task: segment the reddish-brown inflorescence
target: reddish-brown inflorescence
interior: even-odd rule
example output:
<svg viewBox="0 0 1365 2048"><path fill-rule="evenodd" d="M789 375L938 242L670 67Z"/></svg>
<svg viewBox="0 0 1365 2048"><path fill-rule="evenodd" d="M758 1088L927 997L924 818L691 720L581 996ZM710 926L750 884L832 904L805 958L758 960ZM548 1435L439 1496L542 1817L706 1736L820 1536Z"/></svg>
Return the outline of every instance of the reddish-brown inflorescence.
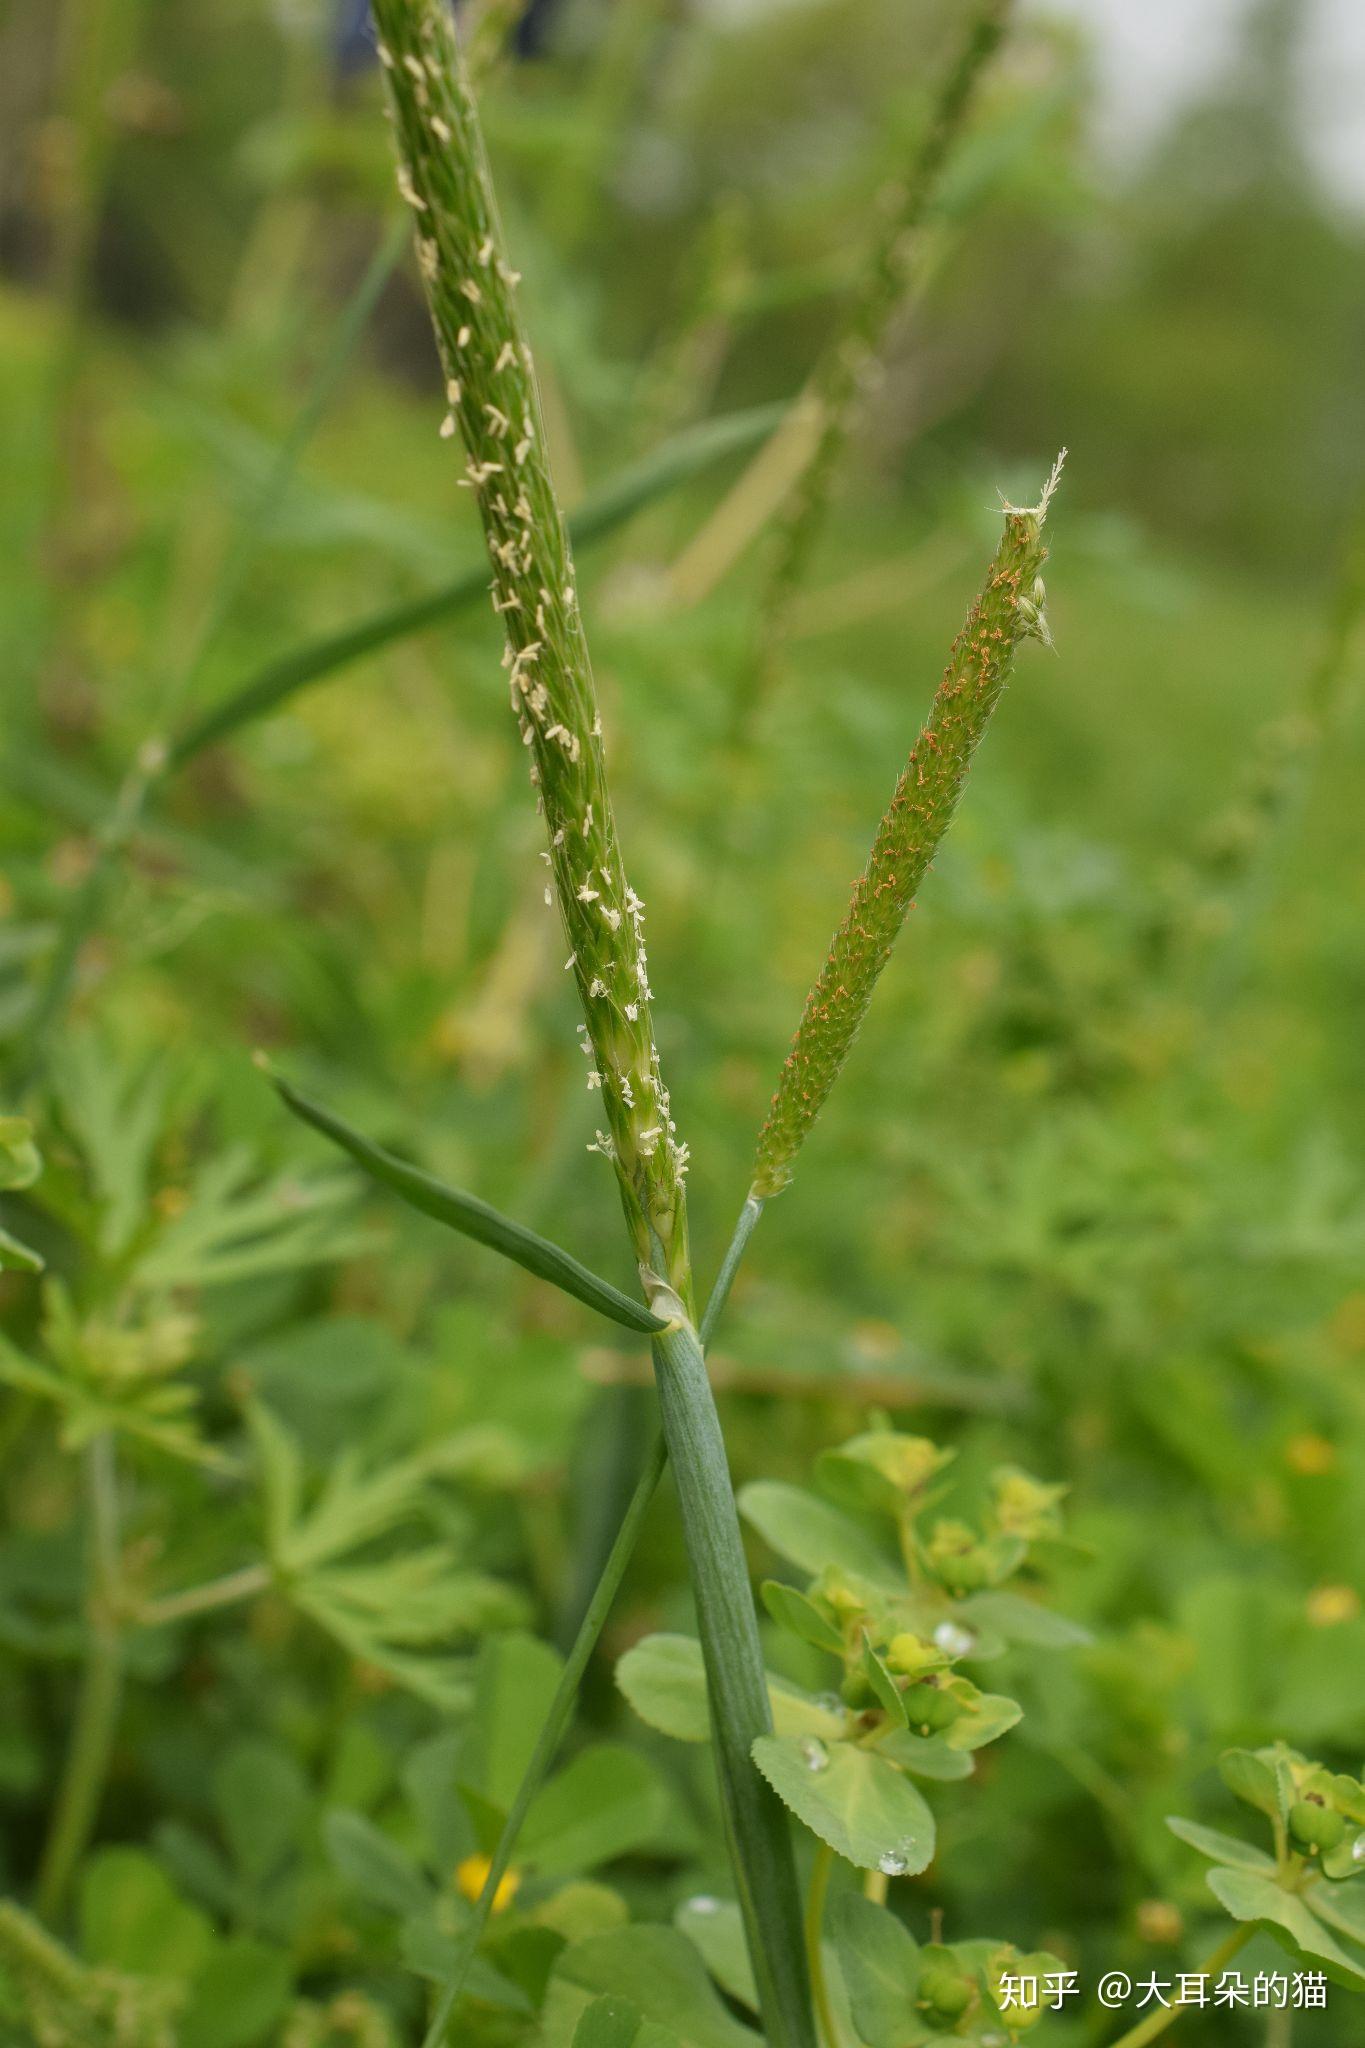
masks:
<svg viewBox="0 0 1365 2048"><path fill-rule="evenodd" d="M1003 537L983 587L955 644L929 717L908 757L843 921L834 935L824 966L809 994L759 1141L752 1192L761 1201L780 1191L790 1180L794 1156L819 1113L853 1043L883 968L960 798L971 762L1008 679L1018 643L1026 637L1048 640L1041 571L1046 555L1041 529L1060 473L1060 457L1037 508L1006 510Z"/></svg>

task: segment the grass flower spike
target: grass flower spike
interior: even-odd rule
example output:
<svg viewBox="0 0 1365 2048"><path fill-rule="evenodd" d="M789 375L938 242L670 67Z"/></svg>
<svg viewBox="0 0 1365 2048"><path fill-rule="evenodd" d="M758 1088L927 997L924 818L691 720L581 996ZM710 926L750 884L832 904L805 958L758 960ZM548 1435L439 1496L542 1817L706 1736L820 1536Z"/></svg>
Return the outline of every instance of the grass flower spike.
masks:
<svg viewBox="0 0 1365 2048"><path fill-rule="evenodd" d="M653 1037L641 901L624 875L608 791L601 728L566 529L550 476L533 365L515 301L516 274L507 261L474 111L456 49L448 9L430 0L375 0L380 56L387 75L399 154L399 189L415 217L418 256L444 368L449 409L441 434L459 437L468 456L463 481L477 497L493 572L493 603L505 631L508 684L549 834L548 862L584 1013L589 1087L601 1093L604 1123L595 1144L615 1164L637 1259L681 1292L686 1277L685 1148L678 1142Z"/></svg>
<svg viewBox="0 0 1365 2048"><path fill-rule="evenodd" d="M957 806L972 760L1008 680L1019 643L1030 636L1049 644L1041 571L1047 555L1041 534L1066 451L1062 451L1036 508L1006 508L1003 535L980 594L955 643L927 721L914 746L879 827L868 861L806 1004L759 1139L752 1196L764 1201L789 1183L794 1159L848 1056L884 966Z"/></svg>

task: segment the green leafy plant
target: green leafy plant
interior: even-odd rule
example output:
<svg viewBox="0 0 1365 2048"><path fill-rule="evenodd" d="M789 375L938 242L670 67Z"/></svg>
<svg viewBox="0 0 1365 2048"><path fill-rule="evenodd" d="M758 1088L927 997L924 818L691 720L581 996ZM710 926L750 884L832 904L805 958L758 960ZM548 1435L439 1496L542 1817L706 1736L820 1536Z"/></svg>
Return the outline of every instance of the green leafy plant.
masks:
<svg viewBox="0 0 1365 2048"><path fill-rule="evenodd" d="M1220 1760L1220 1773L1232 1795L1271 1822L1273 1854L1213 1828L1179 1818L1168 1820L1173 1833L1212 1862L1206 1883L1216 1899L1243 1928L1242 1940L1258 1927L1266 1931L1297 1960L1305 1961L1356 1992L1365 1989L1365 1790L1357 1778L1330 1770L1280 1743L1257 1750L1228 1750Z"/></svg>

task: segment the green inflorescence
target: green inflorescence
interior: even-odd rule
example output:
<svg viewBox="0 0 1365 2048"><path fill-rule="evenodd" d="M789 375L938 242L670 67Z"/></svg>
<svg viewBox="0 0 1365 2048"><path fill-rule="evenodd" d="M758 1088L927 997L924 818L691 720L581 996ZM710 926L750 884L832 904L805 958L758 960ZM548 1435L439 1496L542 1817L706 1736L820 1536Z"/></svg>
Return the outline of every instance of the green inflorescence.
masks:
<svg viewBox="0 0 1365 2048"><path fill-rule="evenodd" d="M1006 510L1003 536L979 596L955 642L927 722L916 741L881 823L865 868L806 1004L759 1139L752 1190L760 1201L780 1191L790 1180L794 1157L815 1121L852 1047L887 959L958 803L972 760L1006 684L1018 645L1024 638L1048 639L1041 572L1047 553L1042 536L1046 511L1060 471L1060 460L1036 508Z"/></svg>
<svg viewBox="0 0 1365 2048"><path fill-rule="evenodd" d="M398 146L400 191L415 215L418 257L443 362L449 411L441 431L462 441L467 457L464 480L477 499L493 573L493 603L504 630L510 691L549 834L547 896L558 901L583 1010L589 1088L601 1091L605 1125L594 1145L614 1162L638 1260L680 1290L686 1286L685 1147L678 1141L653 1035L642 904L625 876L608 790L601 726L567 534L548 466L534 368L514 296L518 277L506 257L470 94L446 8L431 0L376 0L375 14Z"/></svg>

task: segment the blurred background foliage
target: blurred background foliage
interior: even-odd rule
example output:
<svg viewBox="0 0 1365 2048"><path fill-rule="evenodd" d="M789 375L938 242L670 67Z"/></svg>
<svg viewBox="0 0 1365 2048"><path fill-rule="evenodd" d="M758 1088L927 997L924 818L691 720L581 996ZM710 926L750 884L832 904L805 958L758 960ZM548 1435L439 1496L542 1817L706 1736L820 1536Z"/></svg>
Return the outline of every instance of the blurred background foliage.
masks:
<svg viewBox="0 0 1365 2048"><path fill-rule="evenodd" d="M1067 1482L1080 1553L1058 1571L1055 1598L1096 1630L1096 1647L1016 1679L1029 1714L968 1787L944 1787L939 1861L904 1889L910 1910L1103 1967L1177 1967L1214 1916L1166 1811L1221 1815L1217 1748L1279 1735L1357 1770L1364 1746L1365 960L1359 646L1344 629L1360 541L1365 254L1360 220L1310 172L1294 107L1299 5L1257 0L1235 60L1121 175L1095 145L1093 48L1084 13L1029 9L950 168L925 279L866 414L753 751L737 760L726 724L765 557L733 511L738 455L653 507L581 563L625 848L648 911L659 1034L693 1173L694 1231L704 1268L720 1254L784 1043L991 544L999 493L1026 503L1067 441L1049 582L1056 655L1027 658L848 1073L743 1275L715 1362L737 1475L793 1475L876 1408L958 1447L969 1474L1006 1459ZM124 1617L237 1571L260 1573L236 1603L122 1633L120 1713L90 1853L51 1916L93 1972L175 1976L110 1898L182 1915L187 2045L415 2040L415 1997L381 1919L355 1905L326 1812L344 1806L411 1846L409 1781L437 1731L470 1711L479 1636L513 1624L563 1639L629 1487L647 1416L643 1354L563 1301L354 1186L283 1118L247 1055L265 1045L365 1127L624 1279L614 1198L590 1138L572 1008L491 622L481 608L355 666L196 760L147 810L81 953L71 1015L9 1069L7 1109L31 1115L47 1170L5 1209L61 1286L6 1275L0 1607L0 1879L26 1900L39 1869L92 1627L80 1446L118 1436ZM298 644L436 584L477 555L477 528L438 428L436 368L410 263L391 273L286 488L271 479L394 211L388 146L361 12L298 0L74 0L10 8L0 32L0 351L7 465L0 570L6 688L0 1026L16 1046L102 820L137 749ZM857 285L877 195L914 147L959 14L938 0L816 0L775 9L567 0L534 9L487 80L484 112L570 503L694 420L793 395ZM359 1517L364 1560L439 1558L433 1583L369 1591L324 1544L301 1577L264 1527L255 1480L275 1448L314 1504L345 1450L404 1484ZM660 1752L645 1835L609 1840L611 1882L647 1914L724 1875L704 1767ZM687 1619L677 1532L658 1509L609 1645ZM603 1658L585 1700L584 1730L623 1733ZM218 1980L253 1987L237 2033L214 2032ZM273 1850L240 1833L281 1799L297 1824ZM518 2039L528 2022L477 2006L471 2039Z"/></svg>

